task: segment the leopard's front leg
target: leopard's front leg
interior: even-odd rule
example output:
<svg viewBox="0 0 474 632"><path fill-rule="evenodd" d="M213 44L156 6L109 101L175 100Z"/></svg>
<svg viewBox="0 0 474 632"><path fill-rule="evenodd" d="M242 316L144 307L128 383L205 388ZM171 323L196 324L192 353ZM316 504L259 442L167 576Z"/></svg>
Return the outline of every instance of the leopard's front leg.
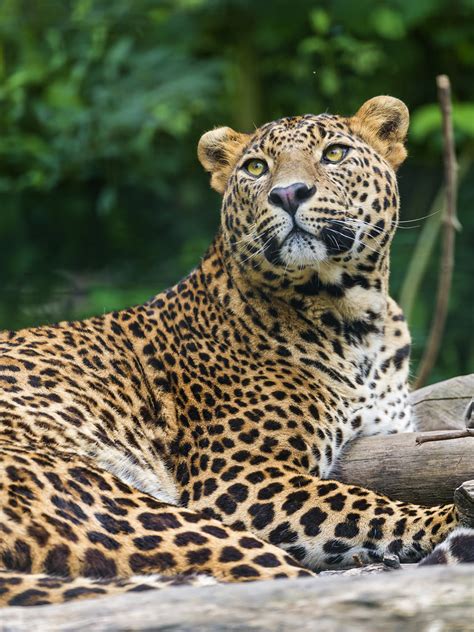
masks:
<svg viewBox="0 0 474 632"><path fill-rule="evenodd" d="M458 525L458 515L453 505L428 508L393 500L369 490L330 480L322 480L292 468L271 466L247 470L232 480L221 480L216 490L207 495L204 488L204 495L197 501L191 503L194 508L199 508L211 516L218 517L226 523L250 530L272 543L285 549L306 566L316 570L350 565L354 563L354 556L362 554L375 559L386 554L397 554L402 562L413 562L422 559Z"/></svg>

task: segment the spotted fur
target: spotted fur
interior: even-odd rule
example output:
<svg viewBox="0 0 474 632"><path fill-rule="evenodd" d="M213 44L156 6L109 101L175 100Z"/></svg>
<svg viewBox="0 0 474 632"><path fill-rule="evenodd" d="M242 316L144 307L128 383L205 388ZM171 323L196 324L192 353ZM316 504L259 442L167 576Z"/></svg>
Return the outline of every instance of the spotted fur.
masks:
<svg viewBox="0 0 474 632"><path fill-rule="evenodd" d="M389 247L398 219L399 200L394 170L405 156L403 142L408 123L407 109L399 100L381 96L366 103L352 119L324 114L279 119L246 136L223 127L202 136L198 155L223 197L221 229L199 266L181 282L142 305L82 321L0 334L0 561L0 598L4 604L29 605L161 586L187 577L200 584L202 575L227 582L310 575L316 570L351 565L355 554L369 559L395 553L403 562L421 560L459 524L453 505L427 508L394 501L372 491L330 480L345 443L361 435L409 431L413 427L406 393L410 337L401 310L388 295ZM272 191L303 185L305 198L285 211ZM339 164L327 163L323 152L333 143L348 148ZM246 169L248 159L264 160L268 170L257 178Z"/></svg>

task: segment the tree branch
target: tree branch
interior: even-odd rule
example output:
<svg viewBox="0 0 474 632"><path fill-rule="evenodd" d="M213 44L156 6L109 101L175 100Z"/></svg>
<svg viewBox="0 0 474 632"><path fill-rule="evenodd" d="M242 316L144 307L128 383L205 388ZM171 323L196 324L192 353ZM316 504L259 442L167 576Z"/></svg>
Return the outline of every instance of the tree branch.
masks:
<svg viewBox="0 0 474 632"><path fill-rule="evenodd" d="M419 445L430 442L437 441L441 441L461 438L468 437L474 437L474 429L467 428L463 430L450 431L442 433L438 433L435 435L431 435L431 433L426 433L426 435L420 435L416 437L416 444Z"/></svg>
<svg viewBox="0 0 474 632"><path fill-rule="evenodd" d="M414 388L419 388L425 383L436 361L442 339L448 308L454 262L455 232L460 226L456 214L457 182L457 168L452 120L451 88L449 78L444 74L437 77L438 94L443 120L444 158L446 205L443 221L443 238L439 281L435 309L427 344L420 365Z"/></svg>

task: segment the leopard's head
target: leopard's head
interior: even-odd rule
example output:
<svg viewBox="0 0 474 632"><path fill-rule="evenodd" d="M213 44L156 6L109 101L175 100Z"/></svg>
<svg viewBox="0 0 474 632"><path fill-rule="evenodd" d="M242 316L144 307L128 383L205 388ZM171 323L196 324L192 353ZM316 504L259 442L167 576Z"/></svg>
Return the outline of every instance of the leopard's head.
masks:
<svg viewBox="0 0 474 632"><path fill-rule="evenodd" d="M211 173L211 186L223 195L222 230L226 251L241 270L256 273L267 283L287 286L307 281L315 272L333 282L349 271L370 271L384 266L390 242L397 223L399 202L395 171L406 156L404 145L409 119L407 107L399 100L388 96L378 96L364 103L355 115L347 118L325 114L283 118L262 126L252 134L241 134L225 126L203 134L198 147L198 156L205 169Z"/></svg>

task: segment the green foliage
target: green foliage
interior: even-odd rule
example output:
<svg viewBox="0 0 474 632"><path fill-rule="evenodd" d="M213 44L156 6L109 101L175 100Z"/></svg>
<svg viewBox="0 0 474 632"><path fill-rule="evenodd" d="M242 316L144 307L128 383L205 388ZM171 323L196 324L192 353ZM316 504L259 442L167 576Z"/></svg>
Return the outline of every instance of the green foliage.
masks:
<svg viewBox="0 0 474 632"><path fill-rule="evenodd" d="M0 252L0 326L16 327L97 313L140 301L180 278L198 261L217 226L219 201L194 157L199 134L217 124L229 124L246 131L274 117L305 112L331 111L350 114L374 94L389 93L404 99L412 111L410 158L401 171L402 219L412 219L425 215L440 184L441 154L440 116L436 103L435 74L449 73L455 96L454 119L459 153L468 165L474 156L474 3L470 0L333 0L256 3L245 0L48 0L33 4L25 0L4 0L0 5L0 229L3 240ZM458 237L458 252L449 326L435 379L474 369L470 286L474 272L470 250L474 237L474 183L466 176L460 195L460 218L465 229ZM425 340L432 308L438 264L434 257L412 320L416 356ZM417 235L417 230L400 231L394 246L392 285L397 294Z"/></svg>
<svg viewBox="0 0 474 632"><path fill-rule="evenodd" d="M13 3L0 14L0 31L2 35L4 55L4 75L0 91L3 133L0 142L0 157L4 166L0 186L3 191L31 189L50 190L66 181L84 182L108 172L121 183L141 184L154 177L149 158L161 133L164 147L179 162L176 141L190 131L192 120L204 110L210 93L216 89L218 60L208 60L205 64L193 58L184 50L155 42L153 35L166 15L145 10L150 3L142 2L143 14L134 29L133 22L137 15L130 2L45 2L40 6L60 9L47 14L43 9L37 21L29 20L24 27L24 11ZM110 186L101 204L111 206L114 198ZM158 178L153 187L164 185ZM133 160L134 168L130 170L129 165Z"/></svg>
<svg viewBox="0 0 474 632"><path fill-rule="evenodd" d="M439 147L442 142L441 128L442 124L441 112L438 104L434 103L419 107L411 120L411 134L412 138L418 141L436 141ZM458 103L453 106L452 114L454 131L457 137L458 144L465 146L469 140L474 142L474 103L466 102L468 103Z"/></svg>

